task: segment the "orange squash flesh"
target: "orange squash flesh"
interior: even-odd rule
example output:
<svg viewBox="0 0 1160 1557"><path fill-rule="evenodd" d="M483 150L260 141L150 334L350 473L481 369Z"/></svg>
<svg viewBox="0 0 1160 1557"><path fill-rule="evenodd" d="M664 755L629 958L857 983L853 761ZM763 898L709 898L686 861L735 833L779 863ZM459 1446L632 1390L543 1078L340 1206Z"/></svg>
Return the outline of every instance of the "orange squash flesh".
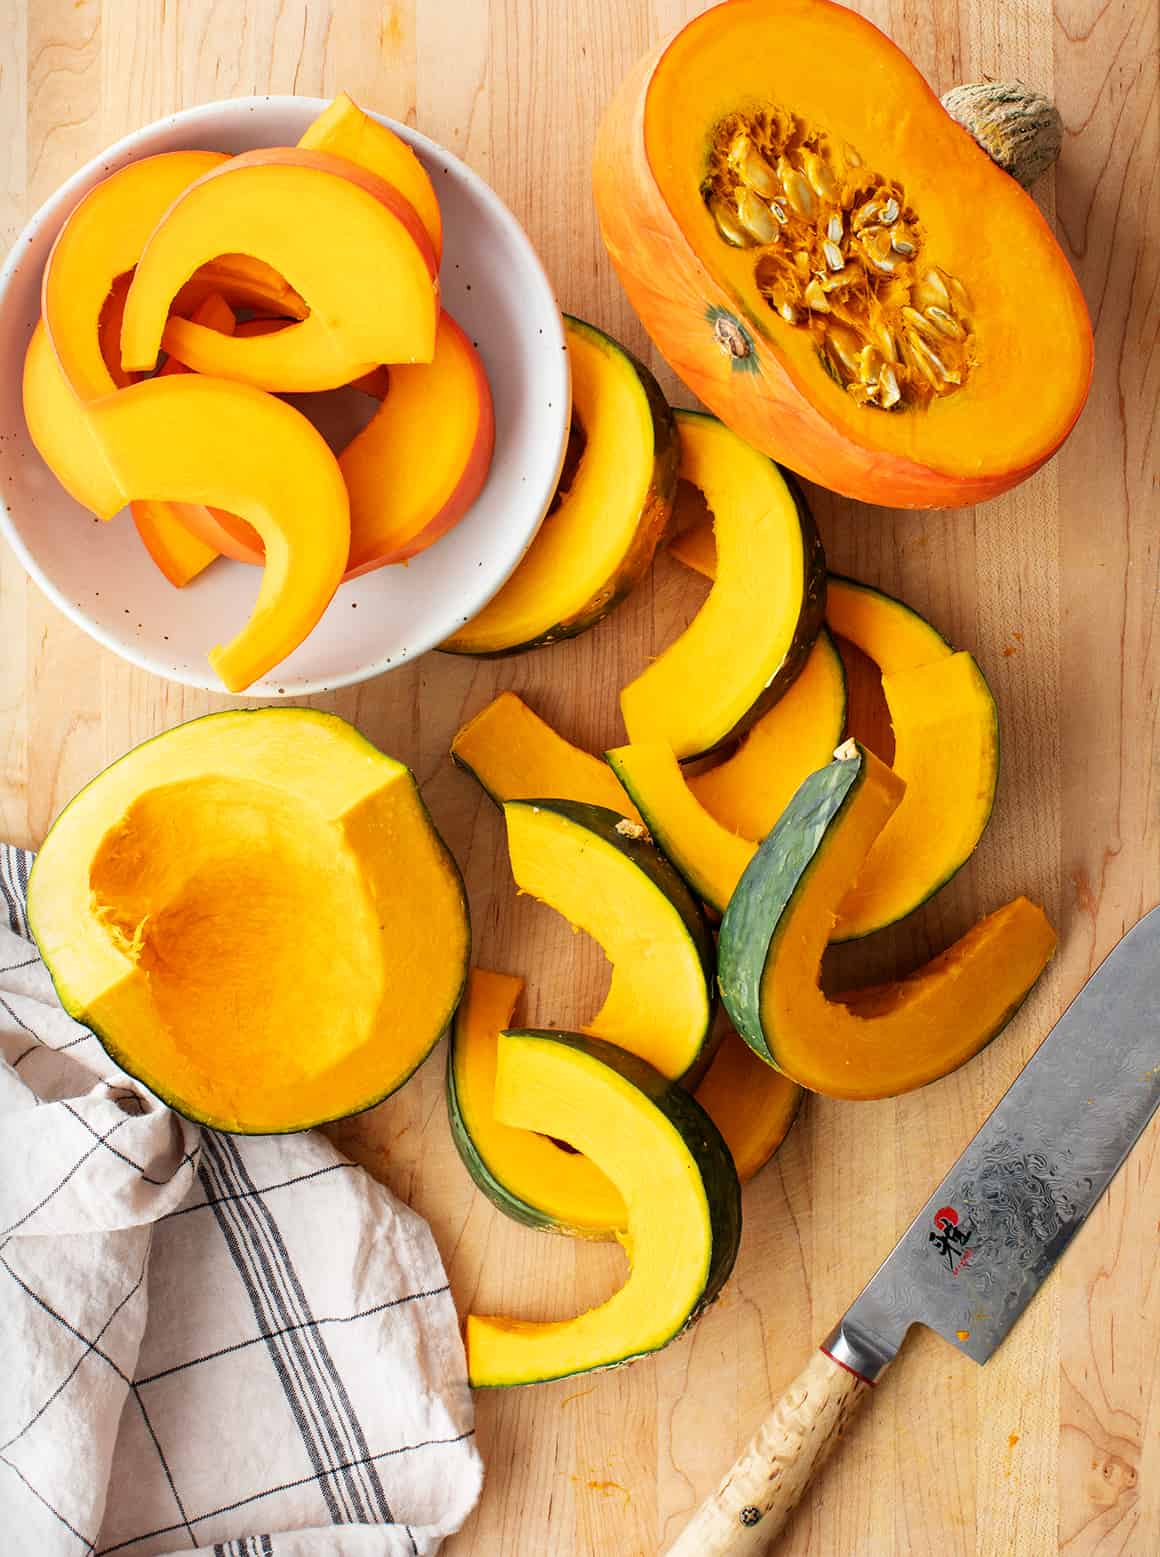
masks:
<svg viewBox="0 0 1160 1557"><path fill-rule="evenodd" d="M422 163L407 143L372 116L362 111L344 91L338 95L328 107L308 128L298 142L299 148L320 151L344 158L366 169L391 185L411 204L427 232L438 264L442 253L442 218L435 191Z"/></svg>
<svg viewBox="0 0 1160 1557"><path fill-rule="evenodd" d="M747 1183L768 1162L782 1144L798 1114L804 1095L803 1088L758 1057L732 1027L727 1027L711 1063L695 1094L696 1100L714 1122L730 1150L740 1183Z"/></svg>
<svg viewBox="0 0 1160 1557"><path fill-rule="evenodd" d="M311 391L338 387L383 363L431 361L438 318L437 266L431 241L411 206L389 184L344 159L296 148L273 148L241 154L196 182L171 207L143 250L127 297L122 336L122 363L128 368L149 370L162 347L198 372L228 377L273 391ZM312 309L307 318L268 335L232 338L169 314L173 299L188 276L220 253L246 252L276 268Z"/></svg>
<svg viewBox="0 0 1160 1557"><path fill-rule="evenodd" d="M629 298L653 340L690 389L746 440L816 482L864 501L911 507L958 506L991 497L1026 478L1056 450L1083 407L1092 368L1091 330L1084 301L1071 270L1034 203L943 110L916 69L870 22L828 0L733 0L701 14L630 74L608 107L598 137L593 181L602 235ZM972 302L973 366L964 385L921 410L889 411L858 404L824 365L810 328L783 320L766 301L754 280L755 250L724 242L701 192L713 129L731 113L784 108L838 148L853 147L865 168L899 182L919 218L922 254L964 284Z"/></svg>
<svg viewBox="0 0 1160 1557"><path fill-rule="evenodd" d="M112 392L118 386L102 352L100 320L117 279L134 268L154 229L173 202L193 183L230 160L223 154L205 150L165 153L133 162L102 180L77 205L59 232L46 265L42 285L42 309L45 325L65 378L80 400L87 401ZM128 367L153 367L151 362Z"/></svg>

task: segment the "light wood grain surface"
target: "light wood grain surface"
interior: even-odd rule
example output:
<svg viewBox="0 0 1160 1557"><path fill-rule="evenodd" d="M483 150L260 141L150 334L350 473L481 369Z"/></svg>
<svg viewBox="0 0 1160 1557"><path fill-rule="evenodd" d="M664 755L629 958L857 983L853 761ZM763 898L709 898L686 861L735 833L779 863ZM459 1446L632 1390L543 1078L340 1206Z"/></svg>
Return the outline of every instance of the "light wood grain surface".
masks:
<svg viewBox="0 0 1160 1557"><path fill-rule="evenodd" d="M901 594L979 659L1000 701L1004 764L996 817L973 863L920 914L843 957L847 971L883 973L913 965L1017 890L1043 899L1063 934L1059 957L1011 1029L963 1072L900 1100L850 1106L812 1098L778 1158L745 1192L742 1256L722 1298L692 1334L629 1370L478 1398L478 1426L489 1474L481 1507L447 1550L455 1557L652 1554L673 1538L819 1338L860 1287L1088 972L1160 893L1160 531L1156 484L1157 304L1160 291L1157 7L1148 0L864 0L860 7L906 48L940 91L959 79L1018 76L1054 94L1066 127L1060 169L1037 189L1078 272L1097 327L1097 373L1089 407L1060 457L1010 497L961 513L895 514L812 494L832 565ZM0 0L0 221L5 242L62 179L114 138L176 107L251 92L350 93L440 139L487 177L532 234L567 309L596 320L654 362L599 246L589 191L589 157L600 105L637 54L702 7L689 0ZM782 1550L812 1557L1149 1557L1160 1549L1160 1124L1158 1120L1012 1338L984 1370L922 1331L787 1534ZM493 809L446 755L452 731L501 687L514 687L570 736L598 749L620 738L615 691L696 607L699 585L668 561L614 618L578 642L496 665L430 656L368 686L321 700L413 766L469 881L478 961L529 976L528 1017L571 1026L593 1011L604 978L598 954L545 911L515 898ZM0 556L0 836L33 844L77 787L131 744L225 701L164 684L102 652L60 615ZM460 1306L559 1316L601 1299L619 1277L619 1253L535 1234L506 1222L472 1189L447 1136L440 1054L397 1099L339 1130L339 1139L431 1219Z"/></svg>

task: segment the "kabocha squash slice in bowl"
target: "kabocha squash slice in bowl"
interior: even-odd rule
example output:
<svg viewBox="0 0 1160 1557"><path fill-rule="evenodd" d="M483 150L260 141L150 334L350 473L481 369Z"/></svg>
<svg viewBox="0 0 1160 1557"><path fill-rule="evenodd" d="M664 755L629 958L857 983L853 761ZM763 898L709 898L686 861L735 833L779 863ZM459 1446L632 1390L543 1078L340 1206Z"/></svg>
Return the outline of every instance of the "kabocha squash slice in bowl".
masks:
<svg viewBox="0 0 1160 1557"><path fill-rule="evenodd" d="M366 1108L400 1086L430 1050L451 1017L465 977L469 936L466 903L458 870L430 821L412 775L337 717L299 707L216 714L182 725L136 748L96 778L57 818L33 866L29 888L30 924L66 1010L96 1032L114 1060L181 1112L216 1128L249 1133L295 1131Z"/></svg>
<svg viewBox="0 0 1160 1557"><path fill-rule="evenodd" d="M690 626L620 693L621 708L630 743L665 741L681 761L706 754L744 733L789 687L803 667L823 619L826 571L821 546L804 502L778 468L715 419L696 412L676 412L681 444L680 477L702 493L712 515L719 566L712 590Z"/></svg>
<svg viewBox="0 0 1160 1557"><path fill-rule="evenodd" d="M411 205L385 181L348 161L319 151L272 148L244 153L211 170L182 193L155 228L141 254L127 295L122 332L122 361L128 369L151 370L162 347L197 372L230 378L278 392L334 389L383 363L431 361L439 312L437 266L430 240ZM228 336L170 314L173 300L187 277L218 254L245 253L274 267L302 296L311 310L305 319L270 334L251 337Z"/></svg>
<svg viewBox="0 0 1160 1557"><path fill-rule="evenodd" d="M645 1062L609 1044L578 1034L537 1031L504 1032L498 1043L494 1112L501 1124L565 1140L598 1167L616 1187L626 1206L627 1227L623 1240L632 1267L624 1286L603 1304L571 1319L545 1323L469 1313L465 1332L469 1382L476 1387L540 1382L619 1364L662 1348L692 1322L720 1290L734 1265L740 1237L741 1213L739 1184L730 1154L717 1129L692 1098Z"/></svg>
<svg viewBox="0 0 1160 1557"><path fill-rule="evenodd" d="M320 151L345 158L376 175L395 188L414 209L429 237L437 264L442 257L442 220L437 196L425 168L409 145L376 119L359 108L346 92L341 92L298 140L299 148Z"/></svg>
<svg viewBox="0 0 1160 1557"><path fill-rule="evenodd" d="M627 1228L625 1203L614 1185L584 1154L560 1146L548 1135L502 1123L495 1110L497 1055L501 1032L511 1026L523 979L475 967L471 972L451 1031L446 1078L448 1109L452 1137L463 1162L478 1188L507 1216L528 1226L587 1238L612 1239Z"/></svg>
<svg viewBox="0 0 1160 1557"><path fill-rule="evenodd" d="M869 502L908 507L959 506L991 497L1030 475L1062 443L1084 404L1093 367L1091 329L1083 297L1066 260L1034 202L942 108L914 66L869 21L827 0L733 0L702 13L630 73L606 110L596 143L594 190L603 239L633 306L664 357L701 400L751 443L823 486ZM1050 342L1051 370L1044 371L1044 342Z"/></svg>
<svg viewBox="0 0 1160 1557"><path fill-rule="evenodd" d="M827 631L821 630L802 671L783 697L752 726L735 751L722 761L687 780L694 796L721 825L745 838L759 841L771 829L803 779L826 763L844 733L846 714L846 684L842 661Z"/></svg>
<svg viewBox="0 0 1160 1557"><path fill-rule="evenodd" d="M511 691L504 691L463 726L452 740L451 753L455 763L470 773L498 806L512 799L559 798L605 807L637 823L639 814L606 762L569 742Z"/></svg>
<svg viewBox="0 0 1160 1557"><path fill-rule="evenodd" d="M440 647L450 652L486 656L523 652L580 634L606 617L646 573L671 516L676 484L677 448L673 417L651 373L618 343L591 325L565 315L565 331L572 376L572 450L554 502L520 564L492 601Z"/></svg>
<svg viewBox="0 0 1160 1557"><path fill-rule="evenodd" d="M715 1001L713 944L702 911L682 879L640 826L611 810L571 801L545 799L508 801L504 809L512 871L518 888L550 907L597 942L613 967L604 1005L584 1030L632 1050L672 1079L684 1078L708 1061Z"/></svg>
<svg viewBox="0 0 1160 1557"><path fill-rule="evenodd" d="M836 1097L862 1099L897 1095L942 1077L972 1057L1003 1028L1028 993L1054 951L1057 937L1040 908L1021 896L987 917L940 955L905 979L828 999L819 986L821 963L839 904L902 798L903 786L891 770L854 742L847 742L827 767L808 778L762 845L734 893L721 925L717 973L724 1004L737 1030L756 1053L804 1087Z"/></svg>

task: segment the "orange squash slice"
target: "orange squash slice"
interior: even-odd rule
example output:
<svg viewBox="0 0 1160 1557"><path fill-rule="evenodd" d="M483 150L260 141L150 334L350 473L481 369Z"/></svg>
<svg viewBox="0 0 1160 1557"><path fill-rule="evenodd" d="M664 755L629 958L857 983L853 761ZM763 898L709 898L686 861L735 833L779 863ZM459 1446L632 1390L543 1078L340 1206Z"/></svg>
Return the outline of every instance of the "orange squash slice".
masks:
<svg viewBox="0 0 1160 1557"><path fill-rule="evenodd" d="M280 392L336 388L383 363L431 361L438 318L437 266L430 240L412 207L385 181L345 160L317 151L275 147L234 157L187 188L155 228L140 257L126 301L121 355L126 368L150 370L162 346L193 369ZM217 255L238 251L273 266L305 300L311 311L305 319L269 334L246 338L226 335L169 314L180 287L193 272Z"/></svg>

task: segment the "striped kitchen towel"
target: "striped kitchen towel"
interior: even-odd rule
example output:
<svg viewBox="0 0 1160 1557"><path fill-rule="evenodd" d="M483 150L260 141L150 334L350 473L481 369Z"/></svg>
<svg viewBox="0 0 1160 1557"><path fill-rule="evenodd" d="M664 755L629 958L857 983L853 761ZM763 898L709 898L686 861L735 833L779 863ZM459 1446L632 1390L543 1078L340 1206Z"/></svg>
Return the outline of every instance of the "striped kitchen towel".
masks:
<svg viewBox="0 0 1160 1557"><path fill-rule="evenodd" d="M146 1557L183 1551L239 1557L422 1557L462 1523L478 1497L482 1478L460 1337L443 1267L427 1224L317 1133L251 1139L198 1130L113 1065L97 1041L63 1012L27 928L23 899L31 855L0 847L0 1546L6 1557Z"/></svg>

